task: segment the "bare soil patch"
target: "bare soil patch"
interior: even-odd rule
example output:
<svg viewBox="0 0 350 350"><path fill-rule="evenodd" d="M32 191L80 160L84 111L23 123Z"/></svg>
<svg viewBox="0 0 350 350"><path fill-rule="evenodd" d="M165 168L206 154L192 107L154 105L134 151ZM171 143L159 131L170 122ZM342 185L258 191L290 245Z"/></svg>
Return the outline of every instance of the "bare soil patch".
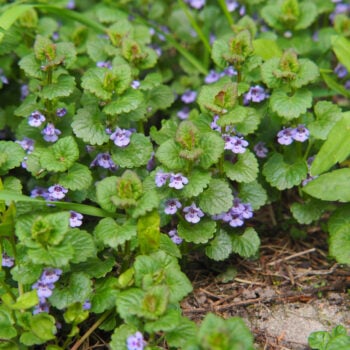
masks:
<svg viewBox="0 0 350 350"><path fill-rule="evenodd" d="M183 314L196 321L200 322L209 311L225 318L236 316L243 317L255 336L257 349L280 350L308 350L307 339L311 331L330 330L339 323L350 329L350 271L349 267L339 265L327 256L327 235L316 227L309 227L306 238L298 240L292 239L288 233L274 233L272 229L268 235L262 237L262 243L259 257L250 260L237 257L223 263L214 263L203 256L192 257L186 264L186 272L194 284L194 291L182 302ZM222 273L235 267L237 273L229 282Z"/></svg>

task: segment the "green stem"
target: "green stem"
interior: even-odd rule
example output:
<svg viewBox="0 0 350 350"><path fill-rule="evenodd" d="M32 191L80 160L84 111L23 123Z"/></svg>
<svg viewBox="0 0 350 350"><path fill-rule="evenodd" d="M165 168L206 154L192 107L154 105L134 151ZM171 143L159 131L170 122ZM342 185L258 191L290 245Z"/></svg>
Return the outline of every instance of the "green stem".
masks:
<svg viewBox="0 0 350 350"><path fill-rule="evenodd" d="M79 348L90 335L107 319L113 311L114 310L108 310L95 322L81 338L75 343L71 349L72 350L78 350Z"/></svg>
<svg viewBox="0 0 350 350"><path fill-rule="evenodd" d="M225 0L218 0L218 2L226 18L229 23L229 24L231 27L234 23L233 19L230 13L227 8L227 6Z"/></svg>
<svg viewBox="0 0 350 350"><path fill-rule="evenodd" d="M312 147L313 143L310 139L308 142L307 148L304 154L304 160L307 160L309 156L310 151Z"/></svg>
<svg viewBox="0 0 350 350"><path fill-rule="evenodd" d="M184 2L183 0L178 0L180 7L182 8L186 15L193 28L194 29L204 45L204 46L210 56L211 53L211 47L209 41L205 35L204 34L197 22L191 14L187 6Z"/></svg>

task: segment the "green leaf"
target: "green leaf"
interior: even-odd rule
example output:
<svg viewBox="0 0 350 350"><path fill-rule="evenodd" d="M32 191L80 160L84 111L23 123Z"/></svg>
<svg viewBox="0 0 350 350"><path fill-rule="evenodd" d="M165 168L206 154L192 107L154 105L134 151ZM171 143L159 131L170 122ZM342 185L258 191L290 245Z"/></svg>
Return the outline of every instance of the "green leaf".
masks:
<svg viewBox="0 0 350 350"><path fill-rule="evenodd" d="M179 248L171 239L168 235L162 234L161 234L160 238L160 242L159 249L163 251L167 254L169 255L180 259L182 255L181 256L181 252Z"/></svg>
<svg viewBox="0 0 350 350"><path fill-rule="evenodd" d="M197 336L197 327L195 323L187 318L186 317L182 317L181 321L174 330L170 330L165 332L165 337L169 346L180 349L182 348L186 348L187 344L194 344Z"/></svg>
<svg viewBox="0 0 350 350"><path fill-rule="evenodd" d="M349 219L348 223L335 231L330 233L329 246L329 254L336 259L338 263L343 264L350 264L350 238Z"/></svg>
<svg viewBox="0 0 350 350"><path fill-rule="evenodd" d="M132 211L132 218L137 218L144 215L154 209L158 207L159 205L160 200L156 191L154 190L150 190L143 193L143 194L139 199L137 202L136 206Z"/></svg>
<svg viewBox="0 0 350 350"><path fill-rule="evenodd" d="M161 331L167 332L170 331L175 330L181 323L185 318L181 316L181 314L179 310L174 310L172 309L168 311L165 314L154 321L148 322L145 324L145 328L146 332L151 333L155 333Z"/></svg>
<svg viewBox="0 0 350 350"><path fill-rule="evenodd" d="M9 311L4 309L0 309L0 338L3 339L11 339L17 336L17 331L15 327L13 326L14 322L14 321Z"/></svg>
<svg viewBox="0 0 350 350"><path fill-rule="evenodd" d="M162 125L160 130L157 130L155 126L152 126L150 131L150 135L152 139L153 140L159 145L169 140L175 138L176 131L178 126L178 124L177 120L173 119L167 119L169 120L162 119L161 121Z"/></svg>
<svg viewBox="0 0 350 350"><path fill-rule="evenodd" d="M136 315L142 318L141 307L142 303L145 293L144 291L138 288L130 288L130 289L123 291L119 293L116 301L117 309L118 313L122 319L127 320L132 315Z"/></svg>
<svg viewBox="0 0 350 350"><path fill-rule="evenodd" d="M57 331L55 324L56 322L54 317L46 313L40 313L35 315L31 318L30 323L31 331L39 338L47 341L48 340L55 339L55 335Z"/></svg>
<svg viewBox="0 0 350 350"><path fill-rule="evenodd" d="M159 249L160 241L160 219L159 215L157 211L152 211L154 212L149 213L145 216L139 218L137 224L137 229L138 241L140 246L140 250L142 254L148 254Z"/></svg>
<svg viewBox="0 0 350 350"><path fill-rule="evenodd" d="M69 263L69 260L73 258L74 250L70 245L66 244L61 244L57 246L40 247L28 249L28 256L31 261L35 264L44 264L49 266L61 268Z"/></svg>
<svg viewBox="0 0 350 350"><path fill-rule="evenodd" d="M211 313L209 313L202 322L197 338L204 349L211 349L215 350L228 349L237 349L253 350L253 337L249 329L241 318L237 317L232 317L226 320L223 319Z"/></svg>
<svg viewBox="0 0 350 350"><path fill-rule="evenodd" d="M215 132L202 133L199 143L199 146L202 151L202 153L199 159L199 164L202 168L207 169L217 162L222 154L224 150L224 142L222 138Z"/></svg>
<svg viewBox="0 0 350 350"><path fill-rule="evenodd" d="M0 141L0 174L4 174L5 173L9 170L14 168L20 165L23 160L25 153L21 146L17 143L10 141Z"/></svg>
<svg viewBox="0 0 350 350"><path fill-rule="evenodd" d="M294 162L295 163L289 164L285 162L282 155L278 153L274 153L268 160L265 164L263 168L263 174L268 182L273 186L281 190L288 189L300 184L302 180L306 179L308 171L306 162L302 159L299 159Z"/></svg>
<svg viewBox="0 0 350 350"><path fill-rule="evenodd" d="M164 85L160 85L153 88L146 93L146 99L147 109L148 109L154 113L158 110L164 110L170 107L173 103L175 98L172 89L168 86Z"/></svg>
<svg viewBox="0 0 350 350"><path fill-rule="evenodd" d="M71 271L74 272L83 272L91 278L98 278L105 277L107 273L111 271L115 265L115 257L108 256L103 258L105 260L101 260L97 258L89 258L87 261L79 263L78 265L71 265Z"/></svg>
<svg viewBox="0 0 350 350"><path fill-rule="evenodd" d="M183 158L180 157L181 148L173 139L169 139L169 140L161 144L155 154L157 159L169 169L174 170L181 170L185 168L186 162Z"/></svg>
<svg viewBox="0 0 350 350"><path fill-rule="evenodd" d="M232 244L232 251L238 254L242 257L248 258L254 255L258 252L260 245L260 241L259 237L257 233L252 227L246 229L242 236L241 235L235 234L231 236Z"/></svg>
<svg viewBox="0 0 350 350"><path fill-rule="evenodd" d="M226 181L218 179L212 179L209 184L208 188L201 193L199 197L199 205L202 210L207 213L211 215L219 214L228 211L232 206L233 201L233 197L231 189Z"/></svg>
<svg viewBox="0 0 350 350"><path fill-rule="evenodd" d="M280 116L290 120L297 118L302 114L306 112L308 108L312 107L312 94L310 90L300 89L290 96L285 91L279 90L275 90L272 94L270 98L270 105L273 111L277 113Z"/></svg>
<svg viewBox="0 0 350 350"><path fill-rule="evenodd" d="M74 251L73 257L70 261L73 263L80 263L85 261L89 258L96 256L96 249L95 244L91 235L87 231L78 229L70 229L67 234L65 240L67 242L73 247Z"/></svg>
<svg viewBox="0 0 350 350"><path fill-rule="evenodd" d="M206 248L205 251L207 256L211 259L217 261L222 261L228 258L229 256L232 252L232 244L230 236L224 230L220 230L213 240L210 243Z"/></svg>
<svg viewBox="0 0 350 350"><path fill-rule="evenodd" d="M114 77L112 71L107 68L99 68L95 67L87 70L82 77L82 81L81 86L86 90L93 94L97 97L102 100L110 100L114 93L114 83L113 79Z"/></svg>
<svg viewBox="0 0 350 350"><path fill-rule="evenodd" d="M310 83L315 81L319 76L319 70L317 65L311 61L307 59L300 59L298 60L299 64L299 69L296 76L296 79L292 80L291 82L291 86L295 88L299 88Z"/></svg>
<svg viewBox="0 0 350 350"><path fill-rule="evenodd" d="M72 76L64 75L60 75L57 79L50 84L43 87L39 94L40 97L44 99L51 100L57 99L60 98L67 97L72 94L73 91L75 87L75 78Z"/></svg>
<svg viewBox="0 0 350 350"><path fill-rule="evenodd" d="M103 110L106 114L114 116L114 115L118 114L127 113L138 108L143 101L143 96L141 92L137 90L132 89L128 89L123 95L117 97L117 99L111 102L104 107Z"/></svg>
<svg viewBox="0 0 350 350"><path fill-rule="evenodd" d="M195 224L189 223L186 221L182 221L179 223L177 228L179 236L188 242L192 242L197 244L201 243L205 243L209 241L213 237L216 230L216 222L208 219L201 219L200 223Z"/></svg>
<svg viewBox="0 0 350 350"><path fill-rule="evenodd" d="M76 302L81 302L89 299L92 290L91 286L92 284L89 278L86 274L82 273L73 273L70 277L68 285L56 285L52 295L49 299L51 304L55 307L61 310Z"/></svg>
<svg viewBox="0 0 350 350"><path fill-rule="evenodd" d="M93 145L101 145L109 141L109 135L105 132L106 127L104 123L105 119L105 115L100 112L97 108L82 108L77 111L77 114L73 118L72 127L74 132L76 136L80 138L86 143Z"/></svg>
<svg viewBox="0 0 350 350"><path fill-rule="evenodd" d="M261 184L256 181L251 181L253 182L245 183L240 183L239 186L239 198L245 203L250 203L253 209L253 210L257 210L265 204L266 204L268 198L265 190Z"/></svg>
<svg viewBox="0 0 350 350"><path fill-rule="evenodd" d="M105 210L109 212L115 212L116 210L116 206L112 200L112 197L118 195L117 187L117 183L118 179L116 176L112 176L104 179L100 181L96 184L96 189L97 203Z"/></svg>
<svg viewBox="0 0 350 350"><path fill-rule="evenodd" d="M114 332L111 338L111 341L109 345L111 349L112 350L127 350L127 338L132 335L135 334L138 329L134 326L130 324L126 324L124 323L119 327L114 329Z"/></svg>
<svg viewBox="0 0 350 350"><path fill-rule="evenodd" d="M142 134L136 133L132 133L129 145L125 147L117 147L113 148L112 153L112 158L114 162L124 168L130 168L139 167L143 165L147 164L151 156L153 149L152 144L148 138Z"/></svg>
<svg viewBox="0 0 350 350"><path fill-rule="evenodd" d="M311 175L317 175L322 173L328 170L332 166L338 162L342 162L347 158L350 153L350 140L348 135L350 128L350 114L349 112L343 113L343 117L334 125L329 134L327 139L320 149L313 162L311 166Z"/></svg>
<svg viewBox="0 0 350 350"><path fill-rule="evenodd" d="M67 68L72 68L76 60L77 53L74 44L70 42L61 42L56 44L56 56L57 56L59 60L63 59L63 65Z"/></svg>
<svg viewBox="0 0 350 350"><path fill-rule="evenodd" d="M88 167L79 163L75 163L73 166L68 169L67 173L61 174L59 177L58 183L68 189L73 190L81 190L89 188L92 182L92 176L90 171Z"/></svg>
<svg viewBox="0 0 350 350"><path fill-rule="evenodd" d="M28 77L30 77L40 79L42 76L42 74L40 62L37 61L35 57L34 52L23 57L18 63L19 67L23 70ZM0 33L0 39L2 34L3 33Z"/></svg>
<svg viewBox="0 0 350 350"><path fill-rule="evenodd" d="M350 70L350 59L349 61L350 53L350 41L346 38L342 36L335 36L333 37L332 38L332 48L340 63L346 67L349 72Z"/></svg>
<svg viewBox="0 0 350 350"><path fill-rule="evenodd" d="M345 85L340 84L333 78L329 75L325 73L321 73L322 78L328 87L335 92L341 95L348 97L350 97L350 92L343 86Z"/></svg>
<svg viewBox="0 0 350 350"><path fill-rule="evenodd" d="M18 264L11 269L11 273L13 280L23 284L32 284L39 279L40 276L42 271L42 267L39 265L34 265L34 264L30 262L26 262L22 264Z"/></svg>
<svg viewBox="0 0 350 350"><path fill-rule="evenodd" d="M243 153L237 155L237 159L234 163L229 161L224 161L224 170L228 178L229 178L233 181L250 183L255 180L258 174L259 169L257 160L254 154L248 150Z"/></svg>
<svg viewBox="0 0 350 350"><path fill-rule="evenodd" d="M280 58L282 56L282 52L275 40L264 38L260 38L253 41L254 51L254 53L266 60L276 57Z"/></svg>
<svg viewBox="0 0 350 350"><path fill-rule="evenodd" d="M118 280L114 277L107 277L107 278L100 280L95 283L94 288L95 293L91 301L92 306L90 311L98 314L104 312L105 310L109 310L114 308L116 303L116 299L118 294Z"/></svg>
<svg viewBox="0 0 350 350"><path fill-rule="evenodd" d="M342 117L341 110L338 106L328 101L320 101L316 103L314 108L314 112L316 116L316 120L308 124L308 128L312 136L317 139L326 140L329 133L332 128Z"/></svg>
<svg viewBox="0 0 350 350"><path fill-rule="evenodd" d="M252 133L257 130L258 126L259 126L261 117L255 108L253 108L245 107L247 114L243 121L240 122L235 125L235 128L239 133L243 135L247 135Z"/></svg>
<svg viewBox="0 0 350 350"><path fill-rule="evenodd" d="M137 235L136 224L131 220L126 222L122 225L117 224L112 218L104 218L97 224L94 230L94 236L106 246L111 247L115 249L120 246L122 246L125 242L130 240Z"/></svg>
<svg viewBox="0 0 350 350"><path fill-rule="evenodd" d="M326 173L309 182L302 190L311 196L319 199L329 201L350 202L350 189L348 185L350 178L350 168L345 168L343 169L338 169L328 173Z"/></svg>
<svg viewBox="0 0 350 350"><path fill-rule="evenodd" d="M329 206L329 204L322 201L317 200L312 198L303 203L296 202L291 205L290 209L292 213L294 218L301 224L310 224L315 221L319 219Z"/></svg>
<svg viewBox="0 0 350 350"><path fill-rule="evenodd" d="M67 170L78 160L79 156L79 151L78 146L76 142L72 136L68 136L60 139L53 145L43 150L40 156L40 160L41 166L49 171L62 172Z"/></svg>
<svg viewBox="0 0 350 350"><path fill-rule="evenodd" d="M184 187L181 191L181 196L185 198L189 198L196 197L207 187L211 179L211 174L212 173L203 171L196 169L194 169L191 173L188 178L189 182Z"/></svg>
<svg viewBox="0 0 350 350"><path fill-rule="evenodd" d="M15 303L7 305L10 308L14 310L23 310L31 308L38 304L39 300L36 290L32 290L32 291L24 293L18 297Z"/></svg>

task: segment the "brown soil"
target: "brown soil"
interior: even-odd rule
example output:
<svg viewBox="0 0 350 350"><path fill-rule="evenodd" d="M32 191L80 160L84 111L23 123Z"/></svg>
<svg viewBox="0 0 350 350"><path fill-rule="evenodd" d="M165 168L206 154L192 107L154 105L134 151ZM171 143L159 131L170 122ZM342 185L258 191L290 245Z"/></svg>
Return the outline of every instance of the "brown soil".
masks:
<svg viewBox="0 0 350 350"><path fill-rule="evenodd" d="M199 323L209 311L226 318L236 316L243 317L255 336L257 349L280 350L308 350L307 339L311 332L331 329L340 323L350 330L350 272L349 267L339 265L327 257L327 236L317 227L307 227L306 238L294 241L287 232L263 237L259 257L254 260L241 259L236 257L224 263L214 263L201 256L191 261L189 274L194 286L194 292L182 302L183 314ZM236 268L237 273L228 281L229 277L222 273Z"/></svg>

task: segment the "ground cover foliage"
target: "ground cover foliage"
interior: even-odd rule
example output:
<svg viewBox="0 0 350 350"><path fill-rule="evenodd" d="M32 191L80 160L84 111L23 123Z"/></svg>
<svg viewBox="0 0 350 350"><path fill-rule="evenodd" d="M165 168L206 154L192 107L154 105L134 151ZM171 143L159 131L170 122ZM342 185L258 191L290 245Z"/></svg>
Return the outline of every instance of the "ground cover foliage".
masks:
<svg viewBox="0 0 350 350"><path fill-rule="evenodd" d="M253 349L253 336L240 318L224 319L209 313L200 326L181 314L180 302L193 288L180 266L191 253L198 250L214 261L223 261L234 254L253 259L259 252L259 226L251 221L255 211L270 203L288 203L295 226L314 223L327 216L324 226L329 233L329 254L341 264L350 264L349 204L350 198L348 157L350 153L349 128L350 6L340 1L312 0L180 1L76 1L1 2L0 29L0 131L0 233L1 263L0 349L23 349L40 346L50 349L78 349L94 331L103 331L111 349ZM314 334L310 345L316 349L347 348L350 340L340 327L331 334ZM273 220L281 221L277 211Z"/></svg>

